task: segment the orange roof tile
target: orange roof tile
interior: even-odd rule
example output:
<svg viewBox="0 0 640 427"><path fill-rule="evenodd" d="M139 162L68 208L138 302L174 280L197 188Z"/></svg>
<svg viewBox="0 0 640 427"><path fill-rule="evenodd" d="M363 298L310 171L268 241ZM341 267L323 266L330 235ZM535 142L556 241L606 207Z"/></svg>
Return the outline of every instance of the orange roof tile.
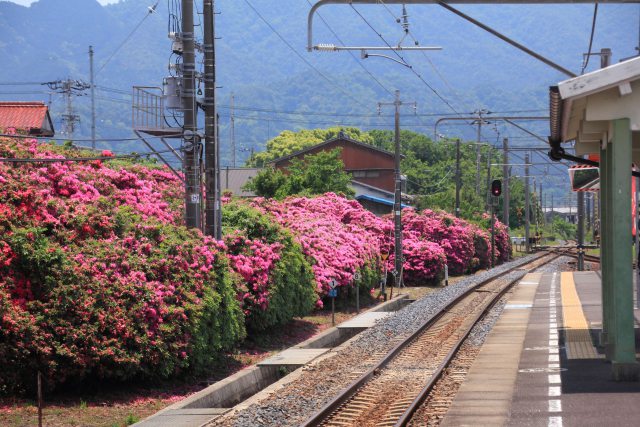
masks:
<svg viewBox="0 0 640 427"><path fill-rule="evenodd" d="M48 109L47 105L41 102L22 102L11 101L7 102L0 102L0 128L7 128L12 127L17 129L26 131L30 134L42 134L46 136L53 136L53 131L50 118L48 116Z"/></svg>

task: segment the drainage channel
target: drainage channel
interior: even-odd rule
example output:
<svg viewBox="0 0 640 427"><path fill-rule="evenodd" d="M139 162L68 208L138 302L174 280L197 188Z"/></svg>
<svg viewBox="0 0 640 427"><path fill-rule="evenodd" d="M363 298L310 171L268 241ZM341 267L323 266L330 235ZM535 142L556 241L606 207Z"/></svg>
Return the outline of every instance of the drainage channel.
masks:
<svg viewBox="0 0 640 427"><path fill-rule="evenodd" d="M297 345L287 349L257 364L242 370L158 412L150 417L135 424L136 427L191 427L205 424L232 410L239 410L258 400L261 394L268 393L289 381L291 373L343 345L363 331L374 325L377 321L390 315L412 302L407 295L402 295L390 300Z"/></svg>

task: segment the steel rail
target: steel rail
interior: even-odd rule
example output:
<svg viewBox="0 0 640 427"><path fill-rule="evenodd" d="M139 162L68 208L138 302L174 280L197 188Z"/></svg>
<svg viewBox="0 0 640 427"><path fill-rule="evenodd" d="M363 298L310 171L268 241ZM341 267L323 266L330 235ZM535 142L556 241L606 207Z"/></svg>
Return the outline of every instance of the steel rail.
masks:
<svg viewBox="0 0 640 427"><path fill-rule="evenodd" d="M478 315L474 319L457 343L450 351L445 358L439 365L429 381L416 397L396 423L394 427L403 427L409 424L414 414L419 408L442 376L445 370L451 363L461 347L467 339L473 329L479 322L513 286L522 279L517 278L508 283ZM552 261L562 256L562 254L557 254L548 261ZM549 254L546 254L536 259L538 260Z"/></svg>
<svg viewBox="0 0 640 427"><path fill-rule="evenodd" d="M425 321L419 328L392 349L378 362L368 370L359 378L346 387L335 397L316 412L306 421L299 426L304 427L313 427L321 425L326 419L342 405L352 398L355 394L362 386L379 373L379 371L391 362L395 357L399 353L419 336L444 316L444 314L459 302L474 292L479 288L516 270L521 268L525 265L530 264L550 254L542 253L539 257L535 258L529 262L509 269L496 275L486 279L464 291L463 293L452 299L438 312Z"/></svg>

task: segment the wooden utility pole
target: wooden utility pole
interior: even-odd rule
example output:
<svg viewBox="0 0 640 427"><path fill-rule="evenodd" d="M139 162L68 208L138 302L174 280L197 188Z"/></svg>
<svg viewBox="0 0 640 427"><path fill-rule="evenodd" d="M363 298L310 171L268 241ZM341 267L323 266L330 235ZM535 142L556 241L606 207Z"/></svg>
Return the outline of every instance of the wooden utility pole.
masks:
<svg viewBox="0 0 640 427"><path fill-rule="evenodd" d="M198 147L200 143L197 131L197 115L195 93L195 50L193 0L182 0L182 30L183 52L182 100L184 120L183 127L183 168L185 176L185 225L190 228L201 228L201 219L200 215L201 203L201 195L199 157Z"/></svg>

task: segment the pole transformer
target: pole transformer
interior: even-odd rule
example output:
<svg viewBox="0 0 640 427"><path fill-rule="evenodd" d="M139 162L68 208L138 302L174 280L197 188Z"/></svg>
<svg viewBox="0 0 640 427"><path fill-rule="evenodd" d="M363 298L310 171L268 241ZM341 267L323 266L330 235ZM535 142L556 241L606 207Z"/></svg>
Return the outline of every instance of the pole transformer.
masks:
<svg viewBox="0 0 640 427"><path fill-rule="evenodd" d="M461 159L461 142L459 138L456 141L456 177L455 200L455 215L458 219L460 216L460 201L461 179L460 161Z"/></svg>
<svg viewBox="0 0 640 427"><path fill-rule="evenodd" d="M201 206L201 194L199 164L199 152L198 147L200 143L197 131L197 115L195 93L195 50L193 0L182 0L182 29L183 53L182 100L184 117L183 132L183 166L185 177L185 225L189 228L201 228L200 210Z"/></svg>
<svg viewBox="0 0 640 427"><path fill-rule="evenodd" d="M503 202L503 222L507 228L509 225L510 195L509 190L510 189L509 182L509 155L508 151L509 149L508 138L504 138L503 141Z"/></svg>
<svg viewBox="0 0 640 427"><path fill-rule="evenodd" d="M213 0L204 0L203 5L204 43L204 78L205 140L205 195L206 199L205 208L205 234L221 240L217 225L220 211L217 186L218 176L217 171L218 143L216 138L217 134L217 113L215 104L216 92L215 47L215 13Z"/></svg>
<svg viewBox="0 0 640 427"><path fill-rule="evenodd" d="M91 131L92 149L95 150L96 146L96 122L95 99L95 93L94 70L94 51L92 46L89 46L90 70L91 99Z"/></svg>

